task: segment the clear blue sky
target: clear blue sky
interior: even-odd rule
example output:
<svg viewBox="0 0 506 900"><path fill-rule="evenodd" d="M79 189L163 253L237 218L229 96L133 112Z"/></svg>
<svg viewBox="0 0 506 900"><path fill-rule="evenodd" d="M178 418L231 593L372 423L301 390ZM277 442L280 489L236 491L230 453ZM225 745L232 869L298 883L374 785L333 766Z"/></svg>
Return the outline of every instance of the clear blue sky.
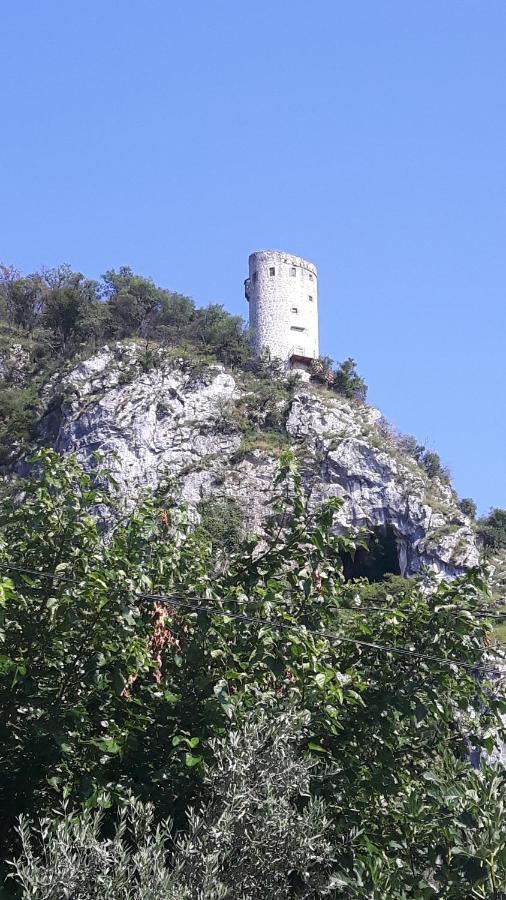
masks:
<svg viewBox="0 0 506 900"><path fill-rule="evenodd" d="M250 3L237 0L86 0L22 0L2 4L0 15L1 182L0 258L26 271L64 261L91 276L125 263L167 287L192 295L199 303L221 301L229 310L247 315L242 286L251 249L289 249L319 265L321 350L339 359L353 355L370 387L369 398L401 429L434 446L451 469L459 493L476 497L482 512L492 505L506 506L505 450L506 224L506 5L505 0L313 0L258 0Z"/></svg>

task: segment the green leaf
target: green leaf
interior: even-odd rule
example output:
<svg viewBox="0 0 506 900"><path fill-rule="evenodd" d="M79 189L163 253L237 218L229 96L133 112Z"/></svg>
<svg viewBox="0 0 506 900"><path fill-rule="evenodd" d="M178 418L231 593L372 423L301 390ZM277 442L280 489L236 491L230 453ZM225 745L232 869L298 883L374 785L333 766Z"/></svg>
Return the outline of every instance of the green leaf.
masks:
<svg viewBox="0 0 506 900"><path fill-rule="evenodd" d="M114 738L107 738L94 742L99 749L108 754L112 754L114 755L120 753L122 748L121 747Z"/></svg>
<svg viewBox="0 0 506 900"><path fill-rule="evenodd" d="M325 753L327 752L324 747L321 746L321 745L314 742L309 742L308 745L308 749L315 752L320 753Z"/></svg>
<svg viewBox="0 0 506 900"><path fill-rule="evenodd" d="M186 766L192 768L198 765L203 761L203 757L200 755L193 755L190 753L185 753L185 762Z"/></svg>

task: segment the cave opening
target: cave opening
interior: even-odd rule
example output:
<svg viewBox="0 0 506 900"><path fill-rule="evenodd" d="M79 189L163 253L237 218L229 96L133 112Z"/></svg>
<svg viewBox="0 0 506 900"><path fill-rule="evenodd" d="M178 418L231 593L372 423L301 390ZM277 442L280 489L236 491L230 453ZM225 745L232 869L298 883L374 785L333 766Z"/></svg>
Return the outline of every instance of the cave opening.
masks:
<svg viewBox="0 0 506 900"><path fill-rule="evenodd" d="M341 553L341 559L343 566L343 573L346 581L359 578L365 578L370 582L380 582L387 574L401 575L398 550L394 528L389 524L372 529L366 539L367 546L358 548L353 556L348 553Z"/></svg>

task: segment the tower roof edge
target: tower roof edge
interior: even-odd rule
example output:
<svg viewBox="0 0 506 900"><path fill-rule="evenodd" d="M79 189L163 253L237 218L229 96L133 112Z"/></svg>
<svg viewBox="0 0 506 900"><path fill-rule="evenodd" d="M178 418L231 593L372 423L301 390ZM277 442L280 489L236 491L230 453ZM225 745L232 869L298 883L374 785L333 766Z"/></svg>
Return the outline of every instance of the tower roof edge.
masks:
<svg viewBox="0 0 506 900"><path fill-rule="evenodd" d="M315 271L316 273L316 265L310 260L288 251L268 249L252 251L249 255L249 260L258 257L268 259L281 259L284 261L297 265L302 265Z"/></svg>

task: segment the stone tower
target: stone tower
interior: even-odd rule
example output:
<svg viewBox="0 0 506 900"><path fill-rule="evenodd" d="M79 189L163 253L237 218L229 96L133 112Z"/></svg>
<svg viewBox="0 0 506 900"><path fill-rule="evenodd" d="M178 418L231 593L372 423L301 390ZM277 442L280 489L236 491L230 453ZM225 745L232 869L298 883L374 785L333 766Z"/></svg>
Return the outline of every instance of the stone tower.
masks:
<svg viewBox="0 0 506 900"><path fill-rule="evenodd" d="M252 253L249 257L249 276L245 281L245 294L249 304L249 321L255 353L260 354L264 348L269 350L272 358L280 358L288 368L308 370L312 360L319 357L318 322L317 271L315 266L302 258L284 252L267 250Z"/></svg>

